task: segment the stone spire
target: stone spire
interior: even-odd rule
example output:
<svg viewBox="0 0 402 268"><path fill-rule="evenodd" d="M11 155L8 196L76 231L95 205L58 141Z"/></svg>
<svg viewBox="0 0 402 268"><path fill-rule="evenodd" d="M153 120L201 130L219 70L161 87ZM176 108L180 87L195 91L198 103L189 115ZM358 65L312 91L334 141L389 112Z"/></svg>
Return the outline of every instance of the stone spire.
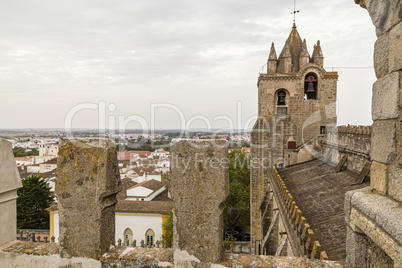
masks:
<svg viewBox="0 0 402 268"><path fill-rule="evenodd" d="M277 69L277 62L278 62L276 53L274 45L274 43L272 43L269 56L268 58L267 67L267 73L276 73Z"/></svg>
<svg viewBox="0 0 402 268"><path fill-rule="evenodd" d="M322 67L323 67L324 56L323 55L320 44L320 41L318 40L316 45L314 46L314 50L312 56L313 62Z"/></svg>
<svg viewBox="0 0 402 268"><path fill-rule="evenodd" d="M303 42L302 46L302 50L300 54L300 60L299 58L300 68L301 68L306 65L310 62L310 55L309 55L306 43L306 39L304 39Z"/></svg>
<svg viewBox="0 0 402 268"><path fill-rule="evenodd" d="M281 54L281 62L283 65L282 72L285 73L291 73L292 71L292 56L291 54L289 40L287 40Z"/></svg>
<svg viewBox="0 0 402 268"><path fill-rule="evenodd" d="M278 62L279 60L278 71L280 73L286 73L297 72L299 69L299 60L300 54L302 50L302 41L300 36L297 30L296 24L294 23L291 31L284 47L279 57ZM291 61L290 62L290 66L287 64L289 64L289 60L287 59L290 54Z"/></svg>

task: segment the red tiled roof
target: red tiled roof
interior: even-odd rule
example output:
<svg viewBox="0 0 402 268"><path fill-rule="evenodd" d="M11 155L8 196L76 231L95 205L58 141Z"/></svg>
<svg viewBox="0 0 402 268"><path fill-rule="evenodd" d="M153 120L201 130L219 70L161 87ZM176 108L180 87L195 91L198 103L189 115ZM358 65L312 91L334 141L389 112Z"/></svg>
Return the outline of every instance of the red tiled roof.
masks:
<svg viewBox="0 0 402 268"><path fill-rule="evenodd" d="M115 211L118 212L141 213L159 213L164 214L171 210L173 206L173 202L171 201L125 201L121 200L116 204Z"/></svg>
<svg viewBox="0 0 402 268"><path fill-rule="evenodd" d="M142 186L143 187L149 189L153 191L157 191L158 190L167 184L166 182L159 181L152 179L137 184L127 189L127 190Z"/></svg>

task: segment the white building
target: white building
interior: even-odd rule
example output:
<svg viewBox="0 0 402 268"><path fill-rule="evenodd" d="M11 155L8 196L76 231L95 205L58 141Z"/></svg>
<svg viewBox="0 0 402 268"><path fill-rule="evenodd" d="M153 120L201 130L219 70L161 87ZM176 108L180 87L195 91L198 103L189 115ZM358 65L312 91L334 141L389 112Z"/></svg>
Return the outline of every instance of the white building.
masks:
<svg viewBox="0 0 402 268"><path fill-rule="evenodd" d="M117 196L118 201L115 210L115 237L116 243L121 240L123 244L132 246L134 239L139 247L142 239L146 245L151 243L155 246L156 241L162 241L162 237L164 232L162 225L168 218L167 213L172 207L172 201L168 196L167 183L154 180L146 181L138 184L134 182L129 178L122 179L123 190ZM57 242L59 242L59 218L57 204L48 209L50 213L50 236L55 236Z"/></svg>
<svg viewBox="0 0 402 268"><path fill-rule="evenodd" d="M58 151L59 149L57 144L49 144L41 142L43 143L39 144L39 156L46 156L50 155L52 156L56 156L58 155Z"/></svg>
<svg viewBox="0 0 402 268"><path fill-rule="evenodd" d="M152 151L150 157L153 158L158 157L160 159L166 158L168 157L170 153L161 148L162 149L158 149L153 152Z"/></svg>

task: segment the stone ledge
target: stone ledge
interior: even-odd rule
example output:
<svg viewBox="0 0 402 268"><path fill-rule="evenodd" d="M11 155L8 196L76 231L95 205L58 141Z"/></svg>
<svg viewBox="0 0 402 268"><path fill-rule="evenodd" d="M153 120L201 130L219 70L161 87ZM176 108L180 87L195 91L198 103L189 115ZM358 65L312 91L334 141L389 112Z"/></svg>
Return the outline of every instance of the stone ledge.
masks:
<svg viewBox="0 0 402 268"><path fill-rule="evenodd" d="M384 196L377 194L366 192L355 192L351 197L351 206L362 212L364 214L370 219L381 227L400 244L402 245L402 205L398 202Z"/></svg>
<svg viewBox="0 0 402 268"><path fill-rule="evenodd" d="M345 262L313 260L300 257L260 256L245 254L238 254L226 253L220 264L204 263L200 262L192 256L186 254L182 251L178 253L173 249L129 247L122 246L112 247L109 253L104 254L99 261L97 260L85 258L60 258L59 251L59 243L25 242L14 242L0 250L0 263L8 265L20 265L20 267L111 267L196 267L222 268L227 267L245 268L246 267L281 267L285 268L289 267L334 268L338 268L347 267Z"/></svg>

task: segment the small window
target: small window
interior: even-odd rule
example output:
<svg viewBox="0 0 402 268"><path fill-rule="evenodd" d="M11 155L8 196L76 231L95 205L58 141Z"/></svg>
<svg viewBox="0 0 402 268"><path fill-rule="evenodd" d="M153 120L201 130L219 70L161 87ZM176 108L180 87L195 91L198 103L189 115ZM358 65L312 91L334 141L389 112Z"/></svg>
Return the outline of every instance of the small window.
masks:
<svg viewBox="0 0 402 268"><path fill-rule="evenodd" d="M132 243L133 239L133 234L131 229L129 228L127 228L124 232L124 245L128 246Z"/></svg>
<svg viewBox="0 0 402 268"><path fill-rule="evenodd" d="M288 149L296 149L296 142L294 141L289 141L288 144Z"/></svg>
<svg viewBox="0 0 402 268"><path fill-rule="evenodd" d="M326 134L326 127L324 126L320 126L320 134Z"/></svg>
<svg viewBox="0 0 402 268"><path fill-rule="evenodd" d="M152 229L148 229L146 233L146 244L147 246L150 245L152 246L154 243L154 237L155 235Z"/></svg>
<svg viewBox="0 0 402 268"><path fill-rule="evenodd" d="M305 99L308 100L315 100L317 96L317 82L318 82L316 74L312 73L310 73L306 75L304 83L304 87Z"/></svg>

